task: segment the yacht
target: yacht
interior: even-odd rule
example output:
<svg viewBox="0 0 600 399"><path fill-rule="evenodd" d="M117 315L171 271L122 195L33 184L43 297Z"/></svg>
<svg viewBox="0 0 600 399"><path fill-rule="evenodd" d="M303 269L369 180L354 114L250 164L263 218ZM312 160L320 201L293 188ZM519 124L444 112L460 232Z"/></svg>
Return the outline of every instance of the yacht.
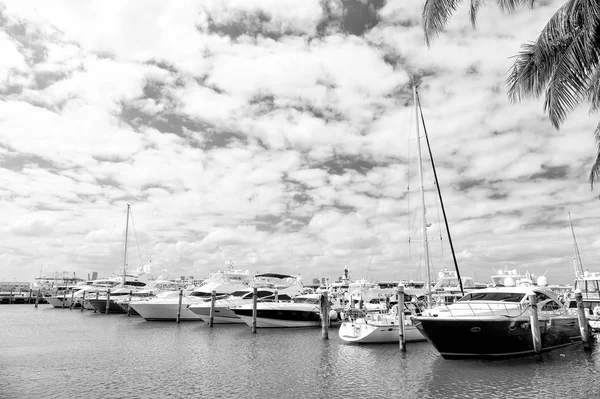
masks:
<svg viewBox="0 0 600 399"><path fill-rule="evenodd" d="M566 301L569 308L574 312L577 306L574 294L578 291L582 293L583 305L586 311L588 322L593 331L598 332L600 331L600 272L581 272L577 271L572 290L566 297Z"/></svg>
<svg viewBox="0 0 600 399"><path fill-rule="evenodd" d="M321 294L306 294L295 296L290 302L285 301L273 302L265 301L257 302L257 307L256 328L282 328L305 327L317 327L321 325L320 306L320 302ZM251 327L253 323L253 303L242 305L232 308L236 315L240 318ZM332 320L337 318L338 312L331 307L330 316Z"/></svg>
<svg viewBox="0 0 600 399"><path fill-rule="evenodd" d="M110 288L110 300L108 300L108 290L103 290L102 295L96 295L96 297L86 298L86 304L91 305L95 311L102 313L106 312L107 301L108 301L109 313L124 313L126 312L117 302L124 298L128 298L131 293L136 293L144 289L147 283L139 280L139 275L127 274L124 279L119 278L116 280L121 281L116 285Z"/></svg>
<svg viewBox="0 0 600 399"><path fill-rule="evenodd" d="M170 293L175 292L179 293L180 285L175 281L160 279L157 280L153 280L140 290L131 293L131 295L126 295L115 300L116 304L122 308L123 312L128 313L131 315L139 315L135 310L129 307L130 301L139 301L148 300L157 296L164 292Z"/></svg>
<svg viewBox="0 0 600 399"><path fill-rule="evenodd" d="M215 301L213 319L213 324L244 324L244 321L231 309L237 306L253 303L253 289L247 289L245 290L237 291ZM212 306L211 300L205 302L188 305L188 309L199 316L205 322L210 322L210 310ZM257 292L257 300L271 299L275 300L275 291L270 289L259 289ZM279 300L291 300L290 296L286 294L277 294Z"/></svg>
<svg viewBox="0 0 600 399"><path fill-rule="evenodd" d="M257 288L257 298L262 301L267 300L275 301L282 300L288 300L302 293L303 287L299 278L294 276L270 273L256 275L252 285ZM213 323L218 324L242 324L245 322L237 316L231 308L245 304L252 304L253 300L253 288L247 289L233 292L233 293L215 301L213 319ZM206 322L210 322L210 310L213 304L209 301L193 304L188 306L189 310L198 315Z"/></svg>
<svg viewBox="0 0 600 399"><path fill-rule="evenodd" d="M570 312L558 299L558 295L548 288L541 286L513 286L511 287L493 287L471 291L458 301L448 305L437 306L426 310L419 316L410 317L415 325L445 359L468 358L489 358L522 356L535 354L529 308L529 295L534 294L537 298L538 316L540 327L542 351L547 351L565 346L581 340L577 315Z"/></svg>
<svg viewBox="0 0 600 399"><path fill-rule="evenodd" d="M338 332L340 338L344 341L352 343L366 344L383 343L399 343L399 326L402 322L404 326L404 336L405 342L412 342L425 341L426 339L423 335L412 323L409 316L415 314L420 314L422 309L415 296L409 295L405 295L404 310L404 317L400 318L398 311L398 306L397 299L394 299L389 310L384 309L375 311L357 311L351 309L342 313L342 323Z"/></svg>
<svg viewBox="0 0 600 399"><path fill-rule="evenodd" d="M202 303L210 299L214 290L219 299L233 292L249 288L252 277L248 270L234 269L230 263L224 271L220 270L210 274L203 284L181 298L181 306L179 303L179 294L175 293L160 295L153 299L131 301L129 306L146 320L150 321L169 320L176 320L178 312L180 321L202 321L202 317L188 309L190 305Z"/></svg>

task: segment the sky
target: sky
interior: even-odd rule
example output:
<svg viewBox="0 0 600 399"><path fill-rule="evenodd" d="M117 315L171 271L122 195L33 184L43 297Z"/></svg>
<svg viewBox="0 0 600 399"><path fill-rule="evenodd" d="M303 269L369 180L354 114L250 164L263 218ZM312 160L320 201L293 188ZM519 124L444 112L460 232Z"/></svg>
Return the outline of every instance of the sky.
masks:
<svg viewBox="0 0 600 399"><path fill-rule="evenodd" d="M423 186L419 183L416 129L411 80L417 81L420 101L460 273L485 283L500 268L546 276L551 284L568 283L574 278L573 241L569 220L570 213L584 269L598 271L599 192L587 180L596 151L593 133L599 118L578 107L559 130L552 128L540 98L511 105L504 82L522 43L535 40L547 21L564 1L548 0L506 16L491 4L481 9L476 30L469 25L468 4L463 4L431 47L426 46L421 20L422 0L257 0L147 1L141 2L70 0L56 1L0 0L0 268L0 281L32 281L35 277L64 273L84 278L95 271L104 276L123 270L144 270L150 275L204 277L232 260L237 269L300 275L305 283L321 276L335 281L348 267L351 277L377 280L425 278L421 215L425 208L432 275L454 265L435 193L430 162L423 147ZM131 208L125 253L127 203ZM420 202L420 187L424 187L425 207Z"/></svg>

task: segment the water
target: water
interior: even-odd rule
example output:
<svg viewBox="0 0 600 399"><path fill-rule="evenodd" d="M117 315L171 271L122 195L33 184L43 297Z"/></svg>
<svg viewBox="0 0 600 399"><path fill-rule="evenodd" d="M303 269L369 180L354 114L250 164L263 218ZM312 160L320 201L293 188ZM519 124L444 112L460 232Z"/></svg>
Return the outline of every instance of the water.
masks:
<svg viewBox="0 0 600 399"><path fill-rule="evenodd" d="M402 353L396 344L364 346L349 345L340 340L335 329L330 329L329 340L321 340L321 329L260 329L254 335L246 325L216 325L212 328L202 322L147 322L137 316L95 314L90 311L55 309L45 305L1 305L0 310L0 398L300 398L556 398L596 398L600 396L600 345L588 354L578 345L544 355L543 362L530 358L495 361L465 360L443 360L428 342L407 345L407 353Z"/></svg>

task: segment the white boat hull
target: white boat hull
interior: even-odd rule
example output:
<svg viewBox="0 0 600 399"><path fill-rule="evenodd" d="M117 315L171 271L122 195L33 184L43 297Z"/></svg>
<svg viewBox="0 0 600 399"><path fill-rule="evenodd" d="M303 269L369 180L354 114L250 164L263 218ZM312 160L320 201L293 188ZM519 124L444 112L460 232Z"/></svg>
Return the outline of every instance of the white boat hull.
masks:
<svg viewBox="0 0 600 399"><path fill-rule="evenodd" d="M159 303L151 301L142 301L138 302L132 301L129 305L143 318L148 321L173 321L177 319L177 314L180 309L180 321L202 321L202 318L198 315L190 311L187 307L190 303L185 297L180 307L177 299L173 301Z"/></svg>
<svg viewBox="0 0 600 399"><path fill-rule="evenodd" d="M312 321L307 321L289 320L281 319L265 318L257 317L256 322L256 328L292 328L315 327L319 327L321 324L320 320ZM251 316L245 316L239 315L240 319L249 326L252 327L253 319Z"/></svg>
<svg viewBox="0 0 600 399"><path fill-rule="evenodd" d="M371 344L380 343L399 343L399 328L398 324L394 324L376 323L368 322L363 319L359 319L354 321L347 321L342 323L339 330L339 337L346 342ZM425 341L426 339L418 329L412 325L405 325L404 330L405 342L412 342Z"/></svg>
<svg viewBox="0 0 600 399"><path fill-rule="evenodd" d="M45 297L44 299L51 305L55 308L69 308L71 305L71 300L70 296L65 298L62 297L64 296L53 296L49 297Z"/></svg>

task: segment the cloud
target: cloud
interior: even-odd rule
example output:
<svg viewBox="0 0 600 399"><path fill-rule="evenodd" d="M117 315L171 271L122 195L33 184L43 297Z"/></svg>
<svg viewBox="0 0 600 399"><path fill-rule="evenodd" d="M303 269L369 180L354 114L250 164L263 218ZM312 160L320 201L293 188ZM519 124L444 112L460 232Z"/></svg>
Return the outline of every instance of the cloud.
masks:
<svg viewBox="0 0 600 399"><path fill-rule="evenodd" d="M505 77L520 43L533 39L560 2L555 0L507 16L491 5L482 9L477 30L471 30L466 7L461 7L432 47L426 47L420 20L421 4L403 1L237 1L123 3L109 8L103 3L43 2L8 0L0 11L0 199L5 216L0 260L7 276L19 272L31 280L43 263L45 270L71 269L81 275L95 271L113 271L121 267L126 203L132 203L130 267L153 266L174 275L205 276L232 259L242 268L333 279L348 265L352 275L379 279L424 277L420 243L420 196L411 79L418 79L421 105L461 271L482 280L507 265L542 274L547 268L551 283L571 279L571 239L566 212L571 212L587 262L594 264L596 195L588 189L587 173L594 156L593 118L576 109L560 131L554 131L537 100L511 105L505 94ZM423 147L423 178L433 264L437 270L451 264L427 151Z"/></svg>

